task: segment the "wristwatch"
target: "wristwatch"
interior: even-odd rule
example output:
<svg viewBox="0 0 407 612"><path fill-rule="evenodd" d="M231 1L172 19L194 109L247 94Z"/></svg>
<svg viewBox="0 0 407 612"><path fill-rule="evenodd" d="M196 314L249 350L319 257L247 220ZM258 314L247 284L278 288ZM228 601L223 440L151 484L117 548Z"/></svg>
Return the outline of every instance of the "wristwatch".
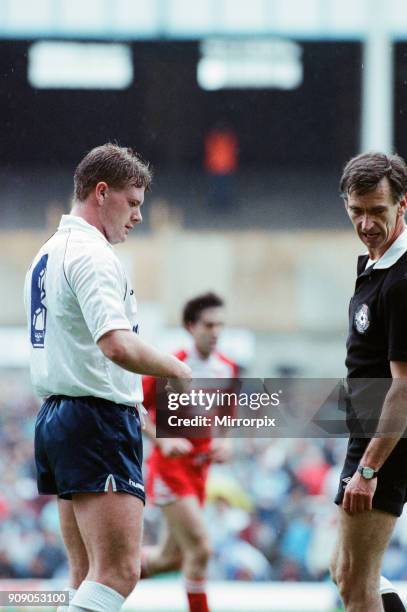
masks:
<svg viewBox="0 0 407 612"><path fill-rule="evenodd" d="M379 471L375 471L373 468L365 466L359 465L357 469L357 471L361 474L364 479L369 480L370 480L377 477Z"/></svg>

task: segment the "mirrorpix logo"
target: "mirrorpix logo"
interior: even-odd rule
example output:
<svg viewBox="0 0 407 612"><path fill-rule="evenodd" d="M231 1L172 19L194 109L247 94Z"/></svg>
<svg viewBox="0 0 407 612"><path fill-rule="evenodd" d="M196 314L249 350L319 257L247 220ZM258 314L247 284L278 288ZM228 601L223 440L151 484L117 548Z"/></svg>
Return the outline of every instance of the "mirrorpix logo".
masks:
<svg viewBox="0 0 407 612"><path fill-rule="evenodd" d="M361 304L357 309L354 316L354 321L356 329L359 333L364 334L368 329L370 325L369 315L370 313L369 308L367 304Z"/></svg>

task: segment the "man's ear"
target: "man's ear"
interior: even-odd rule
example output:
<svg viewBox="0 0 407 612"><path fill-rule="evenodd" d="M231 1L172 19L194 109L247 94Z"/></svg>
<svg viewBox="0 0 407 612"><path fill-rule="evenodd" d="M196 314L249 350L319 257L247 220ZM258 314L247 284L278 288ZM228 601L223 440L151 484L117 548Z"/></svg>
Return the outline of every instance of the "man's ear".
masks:
<svg viewBox="0 0 407 612"><path fill-rule="evenodd" d="M406 212L407 208L407 194L405 194L403 198L400 201L398 205L399 208L398 213L401 217L401 215L404 216Z"/></svg>
<svg viewBox="0 0 407 612"><path fill-rule="evenodd" d="M96 184L95 189L95 194L99 205L102 205L105 198L108 187L107 183L103 181L101 181Z"/></svg>

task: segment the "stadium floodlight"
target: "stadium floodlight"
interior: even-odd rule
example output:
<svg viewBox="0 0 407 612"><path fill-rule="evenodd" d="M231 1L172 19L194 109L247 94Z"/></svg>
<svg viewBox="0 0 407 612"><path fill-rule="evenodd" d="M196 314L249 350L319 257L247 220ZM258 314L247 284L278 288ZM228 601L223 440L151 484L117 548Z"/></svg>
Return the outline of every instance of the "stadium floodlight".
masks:
<svg viewBox="0 0 407 612"><path fill-rule="evenodd" d="M207 90L216 90L230 88L276 88L286 90L294 89L301 85L303 78L303 68L301 59L302 51L301 47L293 41L281 39L223 39L217 38L202 41L200 45L201 56L197 68L197 79L201 88Z"/></svg>
<svg viewBox="0 0 407 612"><path fill-rule="evenodd" d="M93 43L54 41L38 41L31 45L28 52L28 80L33 87L43 89L106 89L121 90L130 86L133 80L133 65L130 47L125 44Z"/></svg>

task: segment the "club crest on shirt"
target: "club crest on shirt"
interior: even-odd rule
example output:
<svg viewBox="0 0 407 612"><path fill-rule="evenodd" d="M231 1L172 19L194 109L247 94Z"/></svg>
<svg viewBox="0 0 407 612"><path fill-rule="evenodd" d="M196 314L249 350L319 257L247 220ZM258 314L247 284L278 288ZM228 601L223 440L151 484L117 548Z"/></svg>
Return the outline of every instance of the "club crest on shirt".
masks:
<svg viewBox="0 0 407 612"><path fill-rule="evenodd" d="M370 325L369 313L369 308L367 304L361 304L357 309L354 316L354 323L357 331L362 334L366 332Z"/></svg>

